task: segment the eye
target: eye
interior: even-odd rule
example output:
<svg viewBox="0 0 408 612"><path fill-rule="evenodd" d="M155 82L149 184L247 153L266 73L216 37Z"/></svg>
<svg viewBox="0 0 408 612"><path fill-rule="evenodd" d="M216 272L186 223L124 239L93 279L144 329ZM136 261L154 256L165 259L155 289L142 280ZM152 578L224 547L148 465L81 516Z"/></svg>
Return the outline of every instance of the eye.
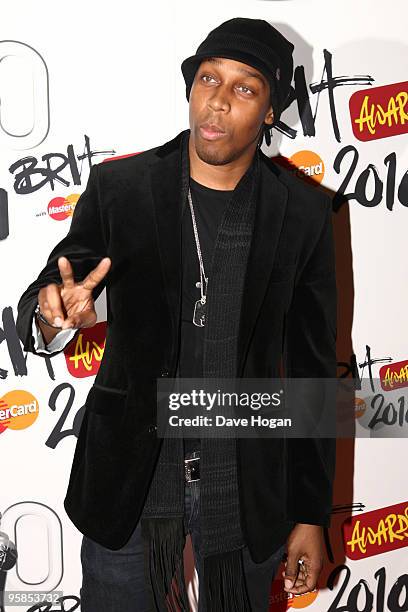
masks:
<svg viewBox="0 0 408 612"><path fill-rule="evenodd" d="M254 93L253 90L252 90L246 86L242 85L238 87L242 89L240 90L247 90L242 92L244 93L248 93L252 94Z"/></svg>
<svg viewBox="0 0 408 612"><path fill-rule="evenodd" d="M200 76L201 80L202 80L207 83L210 81L204 79L208 78L209 79L213 79L215 78L208 74L204 74Z"/></svg>

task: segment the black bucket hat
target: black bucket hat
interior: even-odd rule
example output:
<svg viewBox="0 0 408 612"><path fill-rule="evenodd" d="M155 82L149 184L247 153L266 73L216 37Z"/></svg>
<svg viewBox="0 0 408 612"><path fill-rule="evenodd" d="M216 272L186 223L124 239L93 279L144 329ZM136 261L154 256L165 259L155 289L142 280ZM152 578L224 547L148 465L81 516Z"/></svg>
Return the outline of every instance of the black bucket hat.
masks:
<svg viewBox="0 0 408 612"><path fill-rule="evenodd" d="M265 20L245 18L233 18L223 23L211 31L197 49L195 55L186 58L181 65L181 69L186 85L186 97L189 102L190 93L196 72L203 59L210 57L219 57L236 60L247 64L259 70L269 82L270 88L270 98L274 115L273 125L264 124L264 133L268 146L270 142L270 130L277 122L288 104L293 74L293 55L294 45L288 40L275 28Z"/></svg>

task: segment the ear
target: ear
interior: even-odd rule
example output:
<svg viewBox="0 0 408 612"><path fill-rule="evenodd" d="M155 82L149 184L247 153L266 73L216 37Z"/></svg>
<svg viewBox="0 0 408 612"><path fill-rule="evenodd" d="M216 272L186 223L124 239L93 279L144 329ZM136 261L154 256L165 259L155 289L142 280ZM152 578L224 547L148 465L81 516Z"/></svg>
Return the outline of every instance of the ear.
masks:
<svg viewBox="0 0 408 612"><path fill-rule="evenodd" d="M269 125L273 125L272 124L274 120L274 115L273 111L272 106L270 106L266 114L263 122Z"/></svg>

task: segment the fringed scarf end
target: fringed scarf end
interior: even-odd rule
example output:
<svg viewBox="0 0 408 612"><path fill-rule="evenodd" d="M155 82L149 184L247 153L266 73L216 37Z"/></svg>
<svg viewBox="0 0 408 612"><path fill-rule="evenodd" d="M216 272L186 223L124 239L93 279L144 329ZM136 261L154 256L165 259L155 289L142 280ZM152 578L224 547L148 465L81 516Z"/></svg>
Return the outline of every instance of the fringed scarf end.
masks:
<svg viewBox="0 0 408 612"><path fill-rule="evenodd" d="M242 549L209 556L204 558L203 570L204 590L207 596L206 607L207 612L251 612L251 604L247 590L242 555Z"/></svg>
<svg viewBox="0 0 408 612"><path fill-rule="evenodd" d="M145 545L145 555L144 559L151 599L152 611L157 612L189 612L189 606L187 588L185 583L183 554L186 536L183 518L177 517L173 518L141 518L142 537Z"/></svg>

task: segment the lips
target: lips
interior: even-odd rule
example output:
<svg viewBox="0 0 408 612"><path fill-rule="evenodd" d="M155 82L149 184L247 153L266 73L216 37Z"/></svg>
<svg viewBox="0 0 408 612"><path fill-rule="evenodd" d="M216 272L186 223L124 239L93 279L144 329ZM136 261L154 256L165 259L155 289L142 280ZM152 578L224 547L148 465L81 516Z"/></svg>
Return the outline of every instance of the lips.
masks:
<svg viewBox="0 0 408 612"><path fill-rule="evenodd" d="M215 124L209 123L205 123L200 125L200 132L202 137L207 140L216 140L227 135L224 130L219 126Z"/></svg>

